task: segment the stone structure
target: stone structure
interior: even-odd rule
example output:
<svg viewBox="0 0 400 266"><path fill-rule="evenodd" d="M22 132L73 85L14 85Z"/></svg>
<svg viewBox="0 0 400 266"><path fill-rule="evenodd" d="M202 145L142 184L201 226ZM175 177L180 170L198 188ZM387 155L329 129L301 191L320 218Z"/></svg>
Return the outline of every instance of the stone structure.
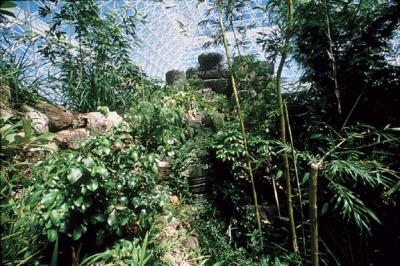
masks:
<svg viewBox="0 0 400 266"><path fill-rule="evenodd" d="M166 84L169 85L179 84L181 81L185 79L186 75L185 76L185 72L177 70L171 70L166 73Z"/></svg>
<svg viewBox="0 0 400 266"><path fill-rule="evenodd" d="M58 105L54 105L46 102L41 101L33 104L33 107L25 104L21 108L24 113L24 117L32 121L32 127L37 134L43 134L49 132L55 133L54 143L61 148L75 149L78 148L80 142L89 138L90 136L90 132L95 132L106 133L124 121L116 112L109 112L106 116L99 112L79 113L74 113L67 110L63 107Z"/></svg>

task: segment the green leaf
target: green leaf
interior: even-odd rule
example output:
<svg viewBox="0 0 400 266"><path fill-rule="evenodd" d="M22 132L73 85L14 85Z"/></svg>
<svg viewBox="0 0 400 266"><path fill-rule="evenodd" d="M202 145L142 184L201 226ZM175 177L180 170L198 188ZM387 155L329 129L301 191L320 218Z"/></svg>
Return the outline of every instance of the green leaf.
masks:
<svg viewBox="0 0 400 266"><path fill-rule="evenodd" d="M51 151L56 151L58 150L58 146L56 144L52 143L47 143L49 144L34 144L30 146L34 147L41 148Z"/></svg>
<svg viewBox="0 0 400 266"><path fill-rule="evenodd" d="M98 213L93 216L96 221L100 222L104 222L105 220L105 218L103 214Z"/></svg>
<svg viewBox="0 0 400 266"><path fill-rule="evenodd" d="M80 207L82 205L83 201L83 197L81 195L79 198L73 201L74 205L78 207Z"/></svg>
<svg viewBox="0 0 400 266"><path fill-rule="evenodd" d="M80 239L82 235L83 230L82 229L81 225L78 225L80 226L74 228L73 233L73 239L76 240Z"/></svg>
<svg viewBox="0 0 400 266"><path fill-rule="evenodd" d="M90 168L92 165L93 167L94 162L93 158L89 157L88 158L84 158L82 161L85 167Z"/></svg>
<svg viewBox="0 0 400 266"><path fill-rule="evenodd" d="M0 6L1 9L8 9L13 8L17 6L17 4L11 1L6 1L0 4Z"/></svg>
<svg viewBox="0 0 400 266"><path fill-rule="evenodd" d="M280 169L277 173L276 178L279 179L282 175L283 173Z"/></svg>
<svg viewBox="0 0 400 266"><path fill-rule="evenodd" d="M108 147L103 147L101 148L104 154L109 155L111 151L112 150Z"/></svg>
<svg viewBox="0 0 400 266"><path fill-rule="evenodd" d="M51 264L49 265L53 266L57 266L58 264L58 259L59 239L57 234L56 236L56 240L53 251L52 255Z"/></svg>
<svg viewBox="0 0 400 266"><path fill-rule="evenodd" d="M49 241L52 242L56 240L57 238L57 231L54 229L50 229L48 230L47 231L47 236Z"/></svg>
<svg viewBox="0 0 400 266"><path fill-rule="evenodd" d="M82 174L82 171L78 168L72 168L70 173L67 177L67 178L72 184L74 183L81 178Z"/></svg>
<svg viewBox="0 0 400 266"><path fill-rule="evenodd" d="M123 210L127 208L126 206L121 205L117 205L114 207L118 210Z"/></svg>
<svg viewBox="0 0 400 266"><path fill-rule="evenodd" d="M56 199L58 191L53 190L53 191L50 192L44 195L41 201L41 205L42 203L46 209L55 199Z"/></svg>
<svg viewBox="0 0 400 266"><path fill-rule="evenodd" d="M85 186L90 190L93 191L97 190L97 189L99 185L98 181L96 181L98 180L94 178L92 179L88 182L90 183Z"/></svg>
<svg viewBox="0 0 400 266"><path fill-rule="evenodd" d="M37 137L37 141L49 141L53 139L56 135L53 133L50 132L43 134Z"/></svg>
<svg viewBox="0 0 400 266"><path fill-rule="evenodd" d="M50 218L54 225L58 226L60 222L61 216L61 215L58 210L54 209L56 210L52 210L50 213Z"/></svg>
<svg viewBox="0 0 400 266"><path fill-rule="evenodd" d="M40 196L42 192L41 191L37 191L33 193L27 198L26 203L26 204L31 205L36 205L37 201L38 201Z"/></svg>
<svg viewBox="0 0 400 266"><path fill-rule="evenodd" d="M366 209L368 213L377 223L382 224L382 222L380 220L373 211L368 208L366 208Z"/></svg>
<svg viewBox="0 0 400 266"><path fill-rule="evenodd" d="M22 119L22 124L25 135L25 137L29 137L32 136L32 130L31 121L30 121L26 119Z"/></svg>
<svg viewBox="0 0 400 266"><path fill-rule="evenodd" d="M115 208L110 214L107 220L107 223L111 226L113 226L115 224L116 220L116 213Z"/></svg>
<svg viewBox="0 0 400 266"><path fill-rule="evenodd" d="M317 134L313 134L310 138L311 139L317 139L322 137L323 135L318 133Z"/></svg>
<svg viewBox="0 0 400 266"><path fill-rule="evenodd" d="M138 162L139 157L137 152L136 151L132 153L132 157L136 163L137 160Z"/></svg>
<svg viewBox="0 0 400 266"><path fill-rule="evenodd" d="M321 211L321 215L324 215L327 211L329 207L329 204L328 203L324 203L322 208Z"/></svg>
<svg viewBox="0 0 400 266"><path fill-rule="evenodd" d="M103 167L99 167L98 169L97 167L97 173L98 173L102 176L106 176L108 175L108 171L107 169Z"/></svg>
<svg viewBox="0 0 400 266"><path fill-rule="evenodd" d="M6 10L0 9L0 15L2 15L2 14L10 16L16 18L15 14Z"/></svg>

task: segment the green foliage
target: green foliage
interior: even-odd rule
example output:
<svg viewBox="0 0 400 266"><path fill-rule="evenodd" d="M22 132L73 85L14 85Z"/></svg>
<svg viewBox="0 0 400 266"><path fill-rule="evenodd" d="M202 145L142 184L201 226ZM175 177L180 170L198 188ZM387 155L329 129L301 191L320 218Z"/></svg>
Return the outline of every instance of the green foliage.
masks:
<svg viewBox="0 0 400 266"><path fill-rule="evenodd" d="M279 255L275 257L265 253L260 252L258 253L253 251L259 247L259 241L255 239L258 237L258 233L254 224L253 242L249 242L250 246L246 248L241 247L235 244L236 242L229 239L231 231L240 230L234 225L226 225L223 221L221 214L215 207L209 205L205 205L196 218L195 226L200 238L200 241L203 252L206 254L211 255L206 265L281 265L288 263L288 264L299 265L299 262L294 255L286 251L282 252L282 249Z"/></svg>
<svg viewBox="0 0 400 266"><path fill-rule="evenodd" d="M237 81L239 90L245 89L246 90L254 90L260 92L265 89L267 85L270 81L272 77L271 69L270 68L274 66L269 64L265 62L264 63L259 60L254 56L250 55L251 56L237 56L233 58L232 70L235 74L235 77Z"/></svg>
<svg viewBox="0 0 400 266"><path fill-rule="evenodd" d="M26 196L26 191L25 187L27 187L26 181L21 183L23 177L18 174L8 177L4 176L3 167L2 167L0 184L1 190L1 203L0 207L1 219L1 223L0 227L1 231L1 256L3 265L12 265L21 264L40 265L34 263L38 255L45 244L45 241L38 235L31 216L32 213L24 203L24 199Z"/></svg>
<svg viewBox="0 0 400 266"><path fill-rule="evenodd" d="M223 116L219 113L224 107L223 101L221 95L214 98L206 98L197 93L191 87L186 84L180 91L172 87L167 87L163 90L156 90L150 94L144 99L138 99L127 115L127 120L132 126L135 135L145 146L151 150L158 150L166 155L170 152L170 156L172 156L172 152L178 148L189 139L194 136L195 130L185 124L184 118L189 110L193 110L197 112L204 112L211 122L207 125L215 128L220 126L223 122Z"/></svg>
<svg viewBox="0 0 400 266"><path fill-rule="evenodd" d="M395 181L391 172L382 159L383 153L386 160L394 155L389 152L392 147L397 150L400 144L398 135L395 129L387 127L383 130L378 130L370 126L361 125L347 128L339 140L334 134L324 135L315 135L315 138L321 141L329 143L330 147L334 147L342 140L344 144L334 151L330 153L325 163L322 174L328 181L327 188L332 198L325 207L329 207L333 210L339 210L342 217L347 221L354 224L362 232L370 233L370 229L371 219L379 223L380 221L375 212L366 206L364 202L368 196L365 190L368 187L373 190L387 191L394 185ZM359 187L363 187L364 191L357 189Z"/></svg>
<svg viewBox="0 0 400 266"><path fill-rule="evenodd" d="M49 58L54 65L60 68L61 72L61 88L66 97L70 106L79 112L94 111L100 106L106 106L114 110L125 110L129 108L132 94L139 88L140 80L143 75L137 66L132 64L129 54L129 49L137 42L136 35L136 23L141 21L137 13L124 16L118 13L108 13L104 17L100 17L100 11L95 1L59 1L59 9L53 17L52 25L46 43L40 52ZM72 46L66 42L64 28L67 26L72 27L76 34L74 37L79 46ZM50 8L41 8L42 15L46 16Z"/></svg>
<svg viewBox="0 0 400 266"><path fill-rule="evenodd" d="M112 248L100 253L95 254L87 258L82 261L81 265L94 265L92 264L106 265L110 264L115 265L134 265L140 266L151 265L154 261L154 257L152 251L148 250L149 233L146 233L141 246L137 238L132 241L127 240L123 239L115 243Z"/></svg>
<svg viewBox="0 0 400 266"><path fill-rule="evenodd" d="M2 99L0 103L2 108L17 108L25 103L31 103L44 98L37 93L38 89L42 83L42 77L32 77L31 73L32 69L32 63L27 62L26 57L25 58L27 50L22 54L24 55L18 57L15 55L6 54L4 51L0 51L0 94Z"/></svg>
<svg viewBox="0 0 400 266"><path fill-rule="evenodd" d="M24 119L20 120L22 121L12 122L10 117L1 117L0 120L1 147L0 156L4 158L8 158L14 155L22 150L30 148L40 148L53 151L58 149L54 144L49 144L48 142L53 139L54 135L53 133L47 133L36 136L33 135L33 131L30 120Z"/></svg>
<svg viewBox="0 0 400 266"><path fill-rule="evenodd" d="M83 143L78 151L58 154L36 165L33 170L32 185L27 203L37 212L36 221L42 233L46 235L49 241L54 241L58 235L64 235L76 241L82 238L90 230L95 231L97 244L102 244L104 238L111 236L122 236L130 233L134 235L140 233L133 229L138 223L140 230L148 230L154 213L161 211L167 200L166 195L157 193L153 190L155 183L155 176L158 170L155 161L155 156L133 141L129 134L123 131L104 136L97 136L90 140Z"/></svg>
<svg viewBox="0 0 400 266"><path fill-rule="evenodd" d="M365 122L383 126L389 123L398 125L399 111L397 107L399 81L397 77L400 72L400 67L389 62L388 57L393 56L388 48L391 40L396 39L395 35L399 25L398 13L400 9L399 3L395 1L375 1L349 2L338 0L331 1L306 1L298 2L296 22L294 32L294 57L304 70L303 81L313 82L313 87L307 98L314 97L318 106L317 113L323 110L329 112L324 115L325 121L343 121L360 96L360 100L356 105L350 120ZM331 64L332 56L335 61L338 71L338 84L343 111L343 117L338 116L334 106L335 100ZM330 21L331 43L326 35L327 29L327 15ZM333 54L327 53L331 44L333 48Z"/></svg>

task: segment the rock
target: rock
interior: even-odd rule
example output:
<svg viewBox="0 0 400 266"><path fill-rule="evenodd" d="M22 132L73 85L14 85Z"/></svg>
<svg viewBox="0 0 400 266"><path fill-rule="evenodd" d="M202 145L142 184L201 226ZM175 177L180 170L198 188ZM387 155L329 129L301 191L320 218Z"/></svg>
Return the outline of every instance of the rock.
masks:
<svg viewBox="0 0 400 266"><path fill-rule="evenodd" d="M250 99L256 97L257 93L253 90L240 90L239 89L238 94L240 100L246 99ZM232 103L235 103L235 99L234 92L231 96L231 99Z"/></svg>
<svg viewBox="0 0 400 266"><path fill-rule="evenodd" d="M81 142L88 139L89 137L89 132L87 129L83 128L80 128L76 129L69 129L60 131L56 133L56 137L54 139L55 143L61 148L65 148L74 149L78 148L80 143Z"/></svg>
<svg viewBox="0 0 400 266"><path fill-rule="evenodd" d="M117 112L113 111L114 112L109 112L107 116L106 115L106 119L110 124L111 125L113 126L111 127L115 127L119 125L123 122L123 119Z"/></svg>
<svg viewBox="0 0 400 266"><path fill-rule="evenodd" d="M203 53L198 56L198 61L200 66L199 70L204 71L210 70L222 63L224 59L224 56L221 54L217 52L212 52L210 53Z"/></svg>
<svg viewBox="0 0 400 266"><path fill-rule="evenodd" d="M85 113L74 113L74 116L72 124L73 128L83 128L87 127L88 121Z"/></svg>
<svg viewBox="0 0 400 266"><path fill-rule="evenodd" d="M202 88L204 89L200 89L199 88L198 93L204 97L209 98L213 98L217 95L216 94L211 88Z"/></svg>
<svg viewBox="0 0 400 266"><path fill-rule="evenodd" d="M11 109L3 109L3 107L1 107L0 110L0 117L2 118L6 118L15 117L16 115L15 111Z"/></svg>
<svg viewBox="0 0 400 266"><path fill-rule="evenodd" d="M196 165L194 166L189 166L186 171L187 171L187 173L188 177L193 178L198 178L203 177L208 175L208 171L205 169L200 165Z"/></svg>
<svg viewBox="0 0 400 266"><path fill-rule="evenodd" d="M200 94L204 94L213 93L212 89L210 88L201 88L203 89L199 89L198 91Z"/></svg>
<svg viewBox="0 0 400 266"><path fill-rule="evenodd" d="M157 160L155 161L157 162L159 171L158 176L160 180L167 178L171 174L172 170L172 168L169 162L165 161L161 161Z"/></svg>
<svg viewBox="0 0 400 266"><path fill-rule="evenodd" d="M203 81L203 88L211 88L214 92L222 94L227 94L228 92L228 83L227 79L223 78L219 78L221 79L208 79Z"/></svg>
<svg viewBox="0 0 400 266"><path fill-rule="evenodd" d="M81 117L81 119L87 120L86 128L92 131L95 131L103 133L110 131L113 128L119 125L123 120L121 116L120 116L115 112L111 112L106 116L99 112L91 112L86 114Z"/></svg>
<svg viewBox="0 0 400 266"><path fill-rule="evenodd" d="M49 121L49 130L52 132L57 132L57 131L65 129L72 126L74 117L72 113L68 111L63 107L58 105L53 105L49 103L41 101L35 104L34 107L36 109L48 117Z"/></svg>
<svg viewBox="0 0 400 266"><path fill-rule="evenodd" d="M166 83L167 85L171 85L176 84L176 83L185 79L185 72L177 70L171 70L166 73Z"/></svg>
<svg viewBox="0 0 400 266"><path fill-rule="evenodd" d="M175 195L173 195L169 197L169 200L172 205L179 205L180 201L179 202L179 197Z"/></svg>
<svg viewBox="0 0 400 266"><path fill-rule="evenodd" d="M183 246L189 249L195 249L200 247L198 238L194 236L188 236L186 240L184 241Z"/></svg>
<svg viewBox="0 0 400 266"><path fill-rule="evenodd" d="M37 110L25 104L21 107L24 112L25 110L25 118L26 118L32 121L31 125L34 130L37 134L41 134L48 133L49 131L49 126L48 128L49 122L49 118L45 115Z"/></svg>
<svg viewBox="0 0 400 266"><path fill-rule="evenodd" d="M193 110L189 110L186 114L184 118L184 122L189 126L193 128L199 128L204 126L206 121L206 117L204 113L200 112L196 112Z"/></svg>
<svg viewBox="0 0 400 266"><path fill-rule="evenodd" d="M223 68L222 66L218 65L218 66L212 69L205 71L199 71L198 74L199 78L204 79L211 79L226 78L227 76L227 69Z"/></svg>
<svg viewBox="0 0 400 266"><path fill-rule="evenodd" d="M188 68L186 71L186 77L187 79L196 78L198 77L198 72L199 72L197 67L190 67L192 68Z"/></svg>

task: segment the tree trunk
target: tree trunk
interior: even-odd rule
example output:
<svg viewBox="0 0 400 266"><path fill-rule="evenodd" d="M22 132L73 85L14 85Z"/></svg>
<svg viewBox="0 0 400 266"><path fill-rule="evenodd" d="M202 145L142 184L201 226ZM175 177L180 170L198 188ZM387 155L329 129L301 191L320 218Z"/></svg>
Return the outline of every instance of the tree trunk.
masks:
<svg viewBox="0 0 400 266"><path fill-rule="evenodd" d="M276 90L277 94L279 111L280 115L280 123L281 141L285 146L286 142L286 130L284 110L280 81L283 68L288 54L290 35L292 29L293 9L293 4L292 0L287 0L288 8L288 25L286 34L284 47L283 51L281 55L281 59L278 68L276 78ZM286 183L287 198L288 208L288 213L290 224L290 229L292 241L292 245L294 252L298 253L297 235L296 234L294 217L293 212L292 194L291 189L290 171L289 166L288 155L286 151L282 153L282 158L284 166L284 175Z"/></svg>
<svg viewBox="0 0 400 266"><path fill-rule="evenodd" d="M318 240L319 240L318 235L318 222L317 218L318 218L317 195L317 185L318 171L320 167L320 163L311 163L310 186L309 205L310 211L309 209L310 215L310 230L311 252L311 260L313 266L319 266L319 261Z"/></svg>
<svg viewBox="0 0 400 266"><path fill-rule="evenodd" d="M251 181L252 186L252 190L255 207L256 213L256 220L260 236L260 243L262 249L263 247L263 238L262 229L257 196L256 188L251 164L251 160L248 149L247 140L246 130L245 128L240 106L239 98L235 80L231 62L230 57L228 45L226 37L224 24L223 24L221 11L222 9L220 0L217 4L220 28L222 33L224 46L227 59L228 66L230 71L230 75L235 99L241 131L245 151L245 155L247 163L246 163Z"/></svg>

